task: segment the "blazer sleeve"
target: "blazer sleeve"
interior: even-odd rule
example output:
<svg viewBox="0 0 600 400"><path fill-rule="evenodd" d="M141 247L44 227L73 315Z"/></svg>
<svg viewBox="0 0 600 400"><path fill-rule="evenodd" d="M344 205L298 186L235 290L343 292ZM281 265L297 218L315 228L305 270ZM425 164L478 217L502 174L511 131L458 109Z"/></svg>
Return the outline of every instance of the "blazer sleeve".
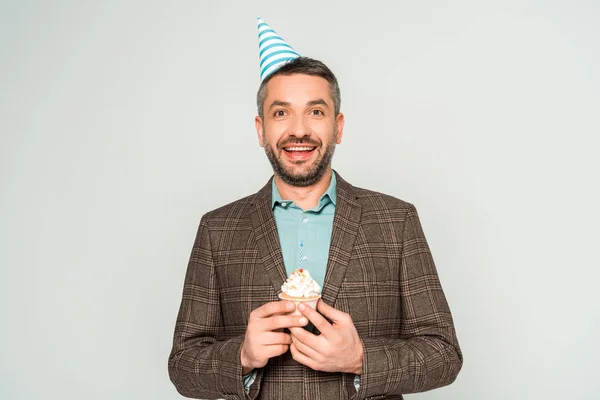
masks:
<svg viewBox="0 0 600 400"><path fill-rule="evenodd" d="M404 225L400 272L401 323L399 339L371 337L361 338L364 347L362 371L359 390L356 397L360 399L420 392L448 385L455 380L462 366L463 358L457 339L450 310L437 274L435 265L421 226L416 209L410 204Z"/></svg>
<svg viewBox="0 0 600 400"><path fill-rule="evenodd" d="M263 370L258 370L257 378L250 389L250 393L246 393L243 385L241 361L240 356L244 335L226 338L224 332L217 276L213 259L207 217L203 216L201 220L190 258L185 278L181 303L176 322L172 349L168 362L168 371L171 380L180 394L187 397L209 399L255 399L258 395Z"/></svg>

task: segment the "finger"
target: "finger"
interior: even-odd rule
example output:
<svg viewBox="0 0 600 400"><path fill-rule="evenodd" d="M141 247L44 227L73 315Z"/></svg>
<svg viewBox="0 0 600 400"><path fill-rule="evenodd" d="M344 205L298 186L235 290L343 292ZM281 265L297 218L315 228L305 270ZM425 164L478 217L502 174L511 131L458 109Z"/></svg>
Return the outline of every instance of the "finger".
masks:
<svg viewBox="0 0 600 400"><path fill-rule="evenodd" d="M290 346L286 345L281 345L277 344L279 345L274 345L264 346L261 351L261 354L268 358L272 358L283 354L287 352Z"/></svg>
<svg viewBox="0 0 600 400"><path fill-rule="evenodd" d="M298 305L298 310L310 320L313 324L323 335L327 336L333 334L333 328L331 324L321 315L316 311L309 306L302 303ZM321 302L321 299L318 300Z"/></svg>
<svg viewBox="0 0 600 400"><path fill-rule="evenodd" d="M305 326L308 322L307 318L302 316L280 315L276 315L278 316L273 316L268 319L265 325L265 329L271 331L282 328L299 327Z"/></svg>
<svg viewBox="0 0 600 400"><path fill-rule="evenodd" d="M251 313L255 316L259 318L266 318L278 314L285 314L293 311L295 307L295 303L291 301L275 301L264 304L256 309Z"/></svg>
<svg viewBox="0 0 600 400"><path fill-rule="evenodd" d="M299 351L294 343L292 343L289 347L292 358L298 362L314 370L317 370L317 363L309 357Z"/></svg>
<svg viewBox="0 0 600 400"><path fill-rule="evenodd" d="M319 337L308 331L303 328L298 328L294 327L290 329L291 334L296 337L297 340L314 349L318 352L321 344L319 340Z"/></svg>
<svg viewBox="0 0 600 400"><path fill-rule="evenodd" d="M317 306L318 311L335 323L339 322L344 323L348 321L350 316L348 314L336 309L333 307L327 304L321 299L319 299Z"/></svg>
<svg viewBox="0 0 600 400"><path fill-rule="evenodd" d="M295 336L291 335L292 343L298 351L317 362L321 362L324 360L325 356L321 354L318 350L312 348L304 343L299 339ZM303 331L305 329L299 328Z"/></svg>
<svg viewBox="0 0 600 400"><path fill-rule="evenodd" d="M263 332L260 341L263 345L275 345L280 344L287 345L291 344L292 340L291 335L286 333L274 332Z"/></svg>

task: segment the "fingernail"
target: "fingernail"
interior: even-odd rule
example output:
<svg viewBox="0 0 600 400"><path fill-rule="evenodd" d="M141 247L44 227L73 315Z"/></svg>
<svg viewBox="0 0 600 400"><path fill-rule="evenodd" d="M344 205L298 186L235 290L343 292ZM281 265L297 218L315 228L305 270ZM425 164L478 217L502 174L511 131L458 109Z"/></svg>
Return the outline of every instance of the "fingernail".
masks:
<svg viewBox="0 0 600 400"><path fill-rule="evenodd" d="M299 323L302 325L306 324L307 323L307 319L303 317L299 319Z"/></svg>
<svg viewBox="0 0 600 400"><path fill-rule="evenodd" d="M299 303L298 308L300 311L304 310L305 306L304 304L300 304Z"/></svg>
<svg viewBox="0 0 600 400"><path fill-rule="evenodd" d="M287 309L292 310L294 306L294 304L292 303L288 303L286 307Z"/></svg>

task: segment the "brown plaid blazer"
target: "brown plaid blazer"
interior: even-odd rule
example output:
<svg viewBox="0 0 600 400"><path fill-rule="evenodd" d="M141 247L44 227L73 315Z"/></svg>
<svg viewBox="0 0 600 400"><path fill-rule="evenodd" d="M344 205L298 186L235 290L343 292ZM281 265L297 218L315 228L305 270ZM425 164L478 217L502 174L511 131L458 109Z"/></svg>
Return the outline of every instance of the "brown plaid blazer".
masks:
<svg viewBox="0 0 600 400"><path fill-rule="evenodd" d="M359 392L353 385L354 374L317 372L296 362L289 353L273 358L259 371L248 395L243 388L240 352L250 312L266 302L275 301L286 276L271 204L271 180L257 193L205 214L201 219L184 282L182 299L175 328L173 346L168 365L170 379L181 394L187 397L210 399L402 399L402 394L428 390L453 383L462 365L462 357L449 308L440 284L434 263L414 206L390 196L350 186L337 172L337 199L328 262L322 295L324 301L351 316L364 346L364 358Z"/></svg>

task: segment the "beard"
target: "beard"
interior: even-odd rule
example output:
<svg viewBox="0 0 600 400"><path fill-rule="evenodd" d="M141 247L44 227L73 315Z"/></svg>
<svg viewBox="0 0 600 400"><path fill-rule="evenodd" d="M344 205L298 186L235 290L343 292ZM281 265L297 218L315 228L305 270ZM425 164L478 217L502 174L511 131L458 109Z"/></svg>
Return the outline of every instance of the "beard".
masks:
<svg viewBox="0 0 600 400"><path fill-rule="evenodd" d="M323 145L322 141L316 141L309 138L298 138L294 136L290 136L278 143L276 147L280 155L286 150L282 149L289 144L302 145L306 145L317 148L318 156L316 160L301 171L295 171L295 169L285 165L282 159L274 151L271 145L267 142L264 127L262 132L265 152L271 164L275 174L279 176L284 182L292 186L299 187L307 187L315 184L322 179L331 164L335 149L337 136L336 124L333 125L333 140ZM305 164L311 161L300 160L293 163L297 166Z"/></svg>

